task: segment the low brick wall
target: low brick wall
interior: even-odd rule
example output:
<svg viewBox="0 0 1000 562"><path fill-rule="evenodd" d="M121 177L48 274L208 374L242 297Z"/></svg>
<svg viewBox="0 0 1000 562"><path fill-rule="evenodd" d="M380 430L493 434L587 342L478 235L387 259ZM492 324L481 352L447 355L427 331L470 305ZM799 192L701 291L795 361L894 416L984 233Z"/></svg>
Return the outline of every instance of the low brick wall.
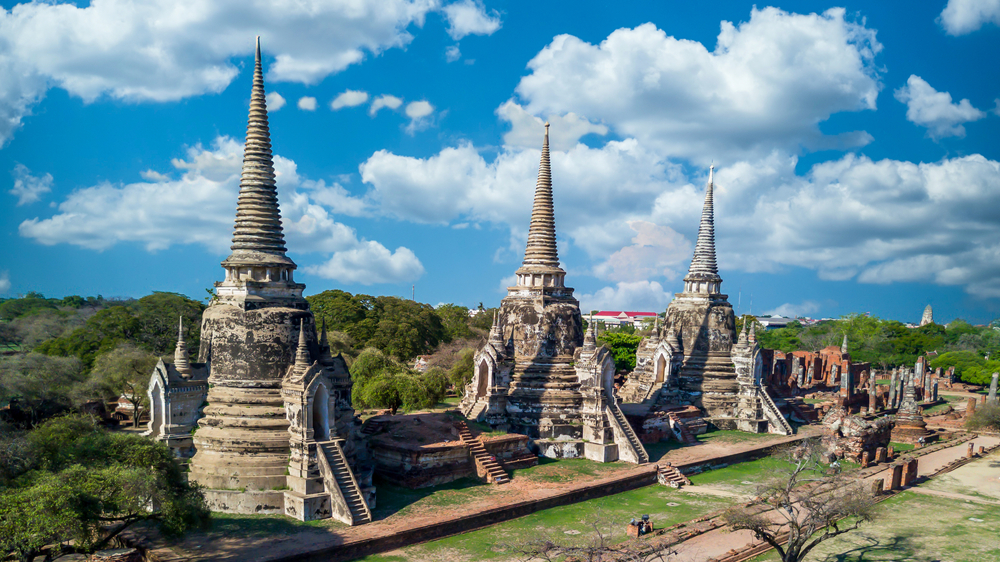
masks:
<svg viewBox="0 0 1000 562"><path fill-rule="evenodd" d="M545 498L517 503L492 509L457 519L450 519L398 532L394 534L344 544L311 552L298 554L277 560L282 562L307 561L340 562L379 553L466 532L524 516L543 510L616 494L656 483L656 466L650 465L647 470L619 479L601 482Z"/></svg>

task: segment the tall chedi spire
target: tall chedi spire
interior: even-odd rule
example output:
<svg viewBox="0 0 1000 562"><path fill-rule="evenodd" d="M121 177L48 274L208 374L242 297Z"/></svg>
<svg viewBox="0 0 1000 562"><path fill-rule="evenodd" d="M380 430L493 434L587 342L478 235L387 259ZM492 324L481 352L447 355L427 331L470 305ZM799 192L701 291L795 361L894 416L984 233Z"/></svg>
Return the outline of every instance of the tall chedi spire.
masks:
<svg viewBox="0 0 1000 562"><path fill-rule="evenodd" d="M177 340L174 357L174 368L180 373L183 378L189 378L192 372L189 358L189 354L183 332L183 315L179 319L179 327Z"/></svg>
<svg viewBox="0 0 1000 562"><path fill-rule="evenodd" d="M685 284L684 293L703 293L714 294L719 293L722 280L718 273L716 258L714 230L714 164L710 169L710 173L700 225L699 232L691 265L688 273L684 279Z"/></svg>
<svg viewBox="0 0 1000 562"><path fill-rule="evenodd" d="M291 271L296 267L293 261L287 257L278 202L266 104L261 57L260 40L258 35L256 43L255 66L249 112L243 164L232 245L232 253L222 264L234 275L240 275L239 266L260 266L270 268L259 272L260 276L251 275L255 281L274 282L291 282Z"/></svg>
<svg viewBox="0 0 1000 562"><path fill-rule="evenodd" d="M549 123L546 122L542 150L526 249L522 267L517 270L517 286L532 286L563 287L565 271L559 267L554 216L549 148Z"/></svg>

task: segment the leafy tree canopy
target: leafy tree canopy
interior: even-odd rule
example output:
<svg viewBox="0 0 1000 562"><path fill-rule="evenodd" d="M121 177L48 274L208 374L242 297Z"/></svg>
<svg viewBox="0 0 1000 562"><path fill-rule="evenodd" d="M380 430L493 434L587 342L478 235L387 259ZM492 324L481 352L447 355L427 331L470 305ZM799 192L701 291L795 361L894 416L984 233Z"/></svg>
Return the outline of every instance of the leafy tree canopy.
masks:
<svg viewBox="0 0 1000 562"><path fill-rule="evenodd" d="M642 339L640 335L632 333L628 333L620 331L607 331L600 334L597 339L607 345L610 349L615 362L616 369L630 371L634 370L636 365L636 353L638 346Z"/></svg>

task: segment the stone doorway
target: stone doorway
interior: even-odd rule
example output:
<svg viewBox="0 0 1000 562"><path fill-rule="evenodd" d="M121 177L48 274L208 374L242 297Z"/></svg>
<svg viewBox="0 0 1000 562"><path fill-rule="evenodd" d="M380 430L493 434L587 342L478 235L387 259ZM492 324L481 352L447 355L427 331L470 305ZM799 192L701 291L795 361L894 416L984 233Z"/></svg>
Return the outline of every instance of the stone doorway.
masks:
<svg viewBox="0 0 1000 562"><path fill-rule="evenodd" d="M319 384L313 397L312 414L313 437L315 441L327 441L330 439L329 428L329 394L325 385Z"/></svg>

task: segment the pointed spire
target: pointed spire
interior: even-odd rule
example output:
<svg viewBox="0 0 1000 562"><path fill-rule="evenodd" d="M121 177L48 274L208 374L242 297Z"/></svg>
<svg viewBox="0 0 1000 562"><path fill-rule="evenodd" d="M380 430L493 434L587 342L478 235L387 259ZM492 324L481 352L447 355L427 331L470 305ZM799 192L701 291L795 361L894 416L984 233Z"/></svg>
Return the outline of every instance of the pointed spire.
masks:
<svg viewBox="0 0 1000 562"><path fill-rule="evenodd" d="M295 367L307 367L310 363L309 353L307 348L304 327L304 317L300 321L300 330L299 337L295 359Z"/></svg>
<svg viewBox="0 0 1000 562"><path fill-rule="evenodd" d="M498 322L498 312L494 310L493 321L490 331L489 338L490 343L502 345L502 334Z"/></svg>
<svg viewBox="0 0 1000 562"><path fill-rule="evenodd" d="M749 317L749 322L750 324L748 332L748 343L752 345L756 345L756 325L757 327L756 321Z"/></svg>
<svg viewBox="0 0 1000 562"><path fill-rule="evenodd" d="M714 226L714 163L710 169L710 175L706 191L705 200L694 254L688 274L684 281L710 281L721 282L718 272L715 247ZM709 287L708 292L718 292L718 288ZM690 284L686 289L690 292ZM703 289L698 292L705 292Z"/></svg>
<svg viewBox="0 0 1000 562"><path fill-rule="evenodd" d="M747 329L748 319L745 315L743 319L743 324L740 332L738 338L737 345L741 346L745 346L747 343Z"/></svg>
<svg viewBox="0 0 1000 562"><path fill-rule="evenodd" d="M174 358L174 367L184 378L188 378L191 373L191 368L189 358L189 354L183 332L183 316L179 316L179 322L178 335Z"/></svg>
<svg viewBox="0 0 1000 562"><path fill-rule="evenodd" d="M551 268L559 268L559 262L557 251L553 204L549 148L549 123L545 122L545 132L531 218L527 244L523 266L541 266Z"/></svg>
<svg viewBox="0 0 1000 562"><path fill-rule="evenodd" d="M325 318L322 320L322 324L320 340L320 350L322 359L329 359L332 357L331 350L330 346L328 342Z"/></svg>
<svg viewBox="0 0 1000 562"><path fill-rule="evenodd" d="M589 316L588 325L585 335L583 349L587 351L593 351L596 347L596 342L595 327L593 319L593 316L592 312Z"/></svg>
<svg viewBox="0 0 1000 562"><path fill-rule="evenodd" d="M842 344L841 349L841 354L845 356L848 352L848 338L846 332L844 335Z"/></svg>
<svg viewBox="0 0 1000 562"><path fill-rule="evenodd" d="M678 352L682 351L681 343L675 331L671 328L667 335L666 340L668 344L674 351Z"/></svg>
<svg viewBox="0 0 1000 562"><path fill-rule="evenodd" d="M285 264L294 266L293 262L284 255L286 251L277 196L262 70L260 40L257 36L255 64L242 171L232 246L233 253L224 263L255 264Z"/></svg>

